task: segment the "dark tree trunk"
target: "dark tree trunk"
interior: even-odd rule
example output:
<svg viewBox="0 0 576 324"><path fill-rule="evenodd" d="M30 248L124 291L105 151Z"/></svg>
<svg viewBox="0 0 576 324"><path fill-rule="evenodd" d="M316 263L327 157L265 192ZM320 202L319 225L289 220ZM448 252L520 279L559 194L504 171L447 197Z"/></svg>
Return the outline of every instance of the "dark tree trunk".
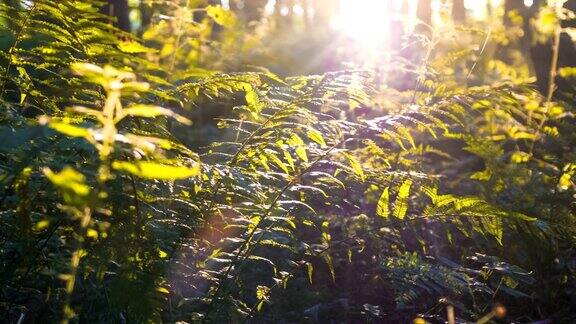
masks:
<svg viewBox="0 0 576 324"><path fill-rule="evenodd" d="M452 15L452 17L455 23L460 24L465 22L466 18L466 9L464 5L464 0L453 0Z"/></svg>
<svg viewBox="0 0 576 324"><path fill-rule="evenodd" d="M154 7L151 5L146 4L144 1L141 1L139 7L140 7L141 21L141 27L140 25L139 35L141 36L146 29L150 26L154 12Z"/></svg>
<svg viewBox="0 0 576 324"><path fill-rule="evenodd" d="M560 41L559 54L559 68L566 67L572 67L576 66L576 44L572 38L566 33L562 33ZM558 97L567 100L574 100L574 95L576 92L576 86L572 81L558 77L557 83L558 89ZM568 0L563 7L572 11L576 11L576 0ZM565 28L572 27L572 28L576 27L576 19L562 21L562 27ZM569 92L572 95L568 95Z"/></svg>
<svg viewBox="0 0 576 324"><path fill-rule="evenodd" d="M524 6L523 1L515 0L505 0L505 4L504 21L505 26L512 26L512 22L509 15L512 11L516 11L517 12L521 15L526 18L526 15L529 10ZM529 23L530 22L525 19L524 24L525 22L525 25ZM536 4L534 4L533 7L536 7Z"/></svg>
<svg viewBox="0 0 576 324"><path fill-rule="evenodd" d="M102 7L101 12L110 16L116 18L114 25L120 29L129 32L131 31L131 26L129 16L129 8L127 0L108 0L108 3Z"/></svg>
<svg viewBox="0 0 576 324"><path fill-rule="evenodd" d="M536 0L533 5L529 10L525 10L523 15L525 22L524 28L525 34L523 41L530 49L530 54L537 80L537 85L540 91L545 95L547 94L550 80L550 70L552 66L553 46L551 39L543 43L533 41L533 33L529 21L536 16L541 6L545 5L545 1L541 0ZM570 36L563 32L560 39L558 63L558 68L565 67L576 66L576 47ZM566 94L573 93L575 89L573 84L568 80L557 77L556 81L557 90L554 98L567 100L570 99ZM569 0L563 7L574 10L576 7L576 0ZM575 20L569 20L562 23L563 27L571 26L576 24Z"/></svg>
<svg viewBox="0 0 576 324"><path fill-rule="evenodd" d="M500 46L498 50L497 57L504 62L508 64L515 64L515 56L510 55L512 50L519 49L524 53L529 53L532 35L532 31L530 25L530 19L533 14L530 10L526 8L522 1L514 0L505 0L504 5L504 10L503 23L506 28L516 28L515 23L511 18L511 13L515 12L523 17L523 25L521 27L523 31L523 36L517 39L512 39L509 44Z"/></svg>

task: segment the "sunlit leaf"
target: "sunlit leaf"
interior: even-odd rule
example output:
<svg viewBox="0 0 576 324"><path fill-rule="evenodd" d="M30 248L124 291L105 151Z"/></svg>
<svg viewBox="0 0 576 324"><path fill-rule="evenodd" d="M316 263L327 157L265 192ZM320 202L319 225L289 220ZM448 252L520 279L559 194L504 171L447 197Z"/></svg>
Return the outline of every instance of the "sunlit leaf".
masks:
<svg viewBox="0 0 576 324"><path fill-rule="evenodd" d="M157 287L156 290L157 291L164 294L169 294L170 292L167 288L163 287Z"/></svg>
<svg viewBox="0 0 576 324"><path fill-rule="evenodd" d="M336 280L336 275L334 265L332 258L329 253L328 255L327 253L323 255L323 258L326 264L327 265L331 276L332 282L335 282Z"/></svg>
<svg viewBox="0 0 576 324"><path fill-rule="evenodd" d="M179 115L168 109L157 106L147 105L133 105L127 108L122 111L125 116L132 116L137 117L152 118L160 116L166 116L171 117L175 119L179 122L187 125L191 125L193 123L188 119Z"/></svg>
<svg viewBox="0 0 576 324"><path fill-rule="evenodd" d="M258 120L258 115L262 109L263 105L257 93L252 86L244 86L245 92L246 92L245 97L246 102L248 107L253 114L256 120L257 118Z"/></svg>
<svg viewBox="0 0 576 324"><path fill-rule="evenodd" d="M351 154L346 152L342 153L347 159L349 162L353 172L360 178L362 182L365 182L366 178L363 167L362 166L358 160Z"/></svg>
<svg viewBox="0 0 576 324"><path fill-rule="evenodd" d="M528 162L530 159L530 154L521 151L517 151L513 153L510 159L512 163L514 163L519 164Z"/></svg>
<svg viewBox="0 0 576 324"><path fill-rule="evenodd" d="M89 238L97 239L99 235L98 231L97 231L93 229L88 229L86 233L86 236Z"/></svg>
<svg viewBox="0 0 576 324"><path fill-rule="evenodd" d="M395 200L393 216L399 219L404 219L407 213L408 209L408 198L410 194L410 190L412 185L412 179L408 179L403 182L398 191L397 199Z"/></svg>
<svg viewBox="0 0 576 324"><path fill-rule="evenodd" d="M233 13L229 10L226 10L220 6L208 6L206 9L207 15L213 19L217 23L223 26L227 27L231 27L234 25L235 21L235 17Z"/></svg>
<svg viewBox="0 0 576 324"><path fill-rule="evenodd" d="M39 221L35 224L34 229L36 231L41 231L45 229L50 225L50 221L46 219L44 219Z"/></svg>
<svg viewBox="0 0 576 324"><path fill-rule="evenodd" d="M389 189L387 186L383 191L378 201L377 206L376 214L380 217L384 218L385 219L389 218Z"/></svg>
<svg viewBox="0 0 576 324"><path fill-rule="evenodd" d="M121 52L133 54L140 53L142 53L153 52L154 50L143 45L138 42L134 41L124 41L126 42L121 42L117 45Z"/></svg>
<svg viewBox="0 0 576 324"><path fill-rule="evenodd" d="M307 269L307 273L310 284L314 283L313 282L313 270L314 272L313 264L309 262L307 262L306 265Z"/></svg>
<svg viewBox="0 0 576 324"><path fill-rule="evenodd" d="M310 129L307 133L308 138L324 147L326 146L326 143L322 135L322 133L314 129Z"/></svg>
<svg viewBox="0 0 576 324"><path fill-rule="evenodd" d="M112 164L112 169L124 172L146 179L170 180L183 179L194 177L200 174L200 166L198 163L193 167L176 166L172 165L146 161L136 161L132 162L124 161L114 161Z"/></svg>
<svg viewBox="0 0 576 324"><path fill-rule="evenodd" d="M62 194L66 202L70 204L81 204L84 199L90 194L90 187L86 182L85 176L81 173L72 168L67 166L60 172L56 173L48 168L44 168L43 171L46 176L52 183Z"/></svg>
<svg viewBox="0 0 576 324"><path fill-rule="evenodd" d="M576 78L576 67L563 67L559 69L559 75L564 78Z"/></svg>
<svg viewBox="0 0 576 324"><path fill-rule="evenodd" d="M491 169L487 169L485 170L476 172L470 176L470 179L478 180L482 181L486 181L490 180L493 174Z"/></svg>
<svg viewBox="0 0 576 324"><path fill-rule="evenodd" d="M86 138L90 136L91 134L89 130L85 128L75 126L67 123L51 121L48 125L51 128L58 132L66 135L72 137L81 137Z"/></svg>
<svg viewBox="0 0 576 324"><path fill-rule="evenodd" d="M304 146L300 146L295 149L296 155L302 159L303 161L308 162L308 158L306 149Z"/></svg>
<svg viewBox="0 0 576 324"><path fill-rule="evenodd" d="M289 174L289 170L285 163L275 154L270 153L268 156L270 159L271 160L287 174Z"/></svg>

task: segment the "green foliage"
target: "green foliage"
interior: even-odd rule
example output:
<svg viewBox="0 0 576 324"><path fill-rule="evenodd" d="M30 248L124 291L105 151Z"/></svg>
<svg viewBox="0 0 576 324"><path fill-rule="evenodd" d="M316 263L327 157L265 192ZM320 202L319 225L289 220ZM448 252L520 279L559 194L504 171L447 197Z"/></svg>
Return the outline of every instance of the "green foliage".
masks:
<svg viewBox="0 0 576 324"><path fill-rule="evenodd" d="M99 322L215 322L265 321L346 320L362 322L381 317L380 306L400 322L436 307L439 298L450 299L463 319L476 320L497 300L509 304L515 317L534 318L545 314L561 321L572 318L568 287L576 284L571 260L576 236L574 212L574 134L572 106L541 96L505 63L486 62L486 71L454 70L471 52L451 47L447 54L433 48L443 42L438 34L422 42L430 47L417 70L402 66L386 71L338 71L308 76L280 77L263 68L250 68L245 72L218 70L220 63L205 63L234 39L233 32L245 28L233 13L218 6L199 8L166 2L161 18L142 32L144 42L111 26L98 10L99 2L42 0L19 6L0 4L1 30L12 41L0 55L0 236L4 243L0 249L0 315L10 321L25 320ZM404 77L417 82L410 88L380 86L379 81ZM491 84L491 67L514 79ZM224 107L221 113L206 121L203 112ZM486 85L466 86L460 81L470 78ZM543 15L544 23L556 28L559 22ZM570 78L574 71L564 68L559 74ZM216 38L216 24L223 28L221 40ZM211 136L197 136L210 126ZM361 108L370 111L359 119Z"/></svg>

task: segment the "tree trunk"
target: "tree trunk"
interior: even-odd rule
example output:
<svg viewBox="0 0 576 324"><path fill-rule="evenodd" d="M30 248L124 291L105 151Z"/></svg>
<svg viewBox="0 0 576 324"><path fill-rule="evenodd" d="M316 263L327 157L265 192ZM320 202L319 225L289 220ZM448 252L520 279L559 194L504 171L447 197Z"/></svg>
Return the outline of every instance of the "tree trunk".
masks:
<svg viewBox="0 0 576 324"><path fill-rule="evenodd" d="M530 26L529 20L537 15L538 11L546 2L542 0L536 0L531 8L525 11L524 15L525 25L524 24L525 36L523 42L529 45L531 58L537 80L537 85L542 94L547 95L550 79L550 70L552 66L553 46L551 39L544 43L537 42L533 42L533 32ZM570 36L565 33L561 33L558 62L558 68L565 67L576 66L576 47ZM555 81L557 88L555 95L555 99L571 100L567 94L575 92L574 85L568 80L558 77ZM570 0L563 7L573 10L576 6L576 1ZM575 24L574 19L562 22L563 27ZM515 0L507 0L510 2Z"/></svg>
<svg viewBox="0 0 576 324"><path fill-rule="evenodd" d="M131 26L129 16L129 8L127 0L108 0L108 3L102 7L101 12L110 16L116 18L114 25L120 29L129 32L131 31Z"/></svg>
<svg viewBox="0 0 576 324"><path fill-rule="evenodd" d="M138 32L140 37L141 37L144 31L150 26L154 12L154 6L152 5L147 4L143 1L140 1L139 7L140 11L141 19L141 24L140 28Z"/></svg>
<svg viewBox="0 0 576 324"><path fill-rule="evenodd" d="M464 0L453 0L452 15L453 21L457 24L461 24L465 22L466 18L466 9L464 4Z"/></svg>

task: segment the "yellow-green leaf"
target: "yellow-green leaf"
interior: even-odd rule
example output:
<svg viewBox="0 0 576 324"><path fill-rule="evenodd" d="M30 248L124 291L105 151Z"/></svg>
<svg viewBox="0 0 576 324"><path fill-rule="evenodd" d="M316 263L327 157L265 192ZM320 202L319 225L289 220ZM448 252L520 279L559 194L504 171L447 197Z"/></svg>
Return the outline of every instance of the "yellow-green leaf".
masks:
<svg viewBox="0 0 576 324"><path fill-rule="evenodd" d="M288 164L291 168L293 170L295 170L295 162L292 156L288 151L284 150L284 158Z"/></svg>
<svg viewBox="0 0 576 324"><path fill-rule="evenodd" d="M100 67L96 65L89 63L80 62L76 62L71 65L71 69L76 73L80 75L87 76L93 76L97 75L101 76L104 72L103 68Z"/></svg>
<svg viewBox="0 0 576 324"><path fill-rule="evenodd" d="M50 225L50 221L46 219L44 219L39 221L35 224L34 229L36 231L41 231L45 229Z"/></svg>
<svg viewBox="0 0 576 324"><path fill-rule="evenodd" d="M287 174L289 174L289 170L287 166L277 155L273 153L270 153L267 155L270 160L271 160Z"/></svg>
<svg viewBox="0 0 576 324"><path fill-rule="evenodd" d="M84 175L70 167L65 167L61 172L55 173L48 168L43 169L44 173L51 182L55 186L63 192L65 198L74 198L71 196L85 197L89 195L90 191L90 187L85 183L85 179Z"/></svg>
<svg viewBox="0 0 576 324"><path fill-rule="evenodd" d="M99 235L98 231L97 231L93 229L88 229L86 235L87 237L97 239Z"/></svg>
<svg viewBox="0 0 576 324"><path fill-rule="evenodd" d="M224 9L220 6L208 6L206 9L207 15L213 19L214 21L220 25L227 27L231 27L235 22L235 17L233 13L229 10Z"/></svg>
<svg viewBox="0 0 576 324"><path fill-rule="evenodd" d="M88 129L75 126L67 123L57 122L50 122L48 125L50 128L58 132L71 137L81 137L85 138L89 136L90 136L90 131Z"/></svg>
<svg viewBox="0 0 576 324"><path fill-rule="evenodd" d="M301 159L306 162L308 161L305 144L303 140L296 134L292 134L290 138L286 141L291 147L295 148L295 152L297 156Z"/></svg>
<svg viewBox="0 0 576 324"><path fill-rule="evenodd" d="M179 115L168 109L162 107L150 105L136 104L138 105L133 105L123 110L123 115L128 116L140 117L147 118L154 118L160 116L166 116L171 117L184 124L189 125L191 124L191 121L186 118Z"/></svg>
<svg viewBox="0 0 576 324"><path fill-rule="evenodd" d="M573 172L566 172L560 177L559 181L558 186L562 192L563 191L568 190L572 184L572 181L571 181L573 174Z"/></svg>
<svg viewBox="0 0 576 324"><path fill-rule="evenodd" d="M327 146L326 145L326 143L321 133L318 131L314 129L310 129L307 133L308 138L313 141L319 144L323 147Z"/></svg>
<svg viewBox="0 0 576 324"><path fill-rule="evenodd" d="M135 41L123 41L125 42L120 42L118 45L118 49L123 52L126 53L134 54L139 53L144 53L153 51L153 49L147 47Z"/></svg>
<svg viewBox="0 0 576 324"><path fill-rule="evenodd" d="M332 282L334 283L336 281L334 264L332 258L329 254L324 254L323 258L327 265L330 273L331 274Z"/></svg>
<svg viewBox="0 0 576 324"><path fill-rule="evenodd" d="M384 218L385 219L389 218L389 189L387 186L383 191L378 201L377 206L376 214L380 217Z"/></svg>
<svg viewBox="0 0 576 324"><path fill-rule="evenodd" d="M197 176L200 172L200 165L198 164L192 167L177 166L146 161L136 161L132 162L124 161L114 161L111 167L115 170L132 174L141 178L147 179L170 180L183 179Z"/></svg>
<svg viewBox="0 0 576 324"><path fill-rule="evenodd" d="M258 116L257 114L261 111L263 106L257 93L252 86L249 85L244 87L246 93L245 95L245 99L248 107L253 114L256 119Z"/></svg>
<svg viewBox="0 0 576 324"><path fill-rule="evenodd" d="M558 70L558 73L561 77L566 78L576 78L576 67L572 66L568 67L563 67Z"/></svg>
<svg viewBox="0 0 576 324"><path fill-rule="evenodd" d="M412 180L407 178L402 184L399 189L394 208L394 216L399 219L403 219L406 215L408 210L408 199L410 191L412 184Z"/></svg>
<svg viewBox="0 0 576 324"><path fill-rule="evenodd" d="M351 167L353 171L361 180L363 183L365 180L365 175L364 170L362 166L358 160L352 155L348 153L343 153L349 162Z"/></svg>
<svg viewBox="0 0 576 324"><path fill-rule="evenodd" d="M161 293L168 294L170 293L169 290L163 287L157 287L156 290L157 291Z"/></svg>
<svg viewBox="0 0 576 324"><path fill-rule="evenodd" d="M300 146L296 148L295 151L298 157L300 157L303 161L308 162L308 159L306 149L304 146Z"/></svg>
<svg viewBox="0 0 576 324"><path fill-rule="evenodd" d="M492 170L490 169L485 169L484 171L480 171L476 172L470 176L470 179L482 181L487 181L491 179L492 175Z"/></svg>
<svg viewBox="0 0 576 324"><path fill-rule="evenodd" d="M313 267L312 263L309 262L305 265L307 265L307 273L310 284L312 284L313 276Z"/></svg>
<svg viewBox="0 0 576 324"><path fill-rule="evenodd" d="M514 163L519 164L528 162L530 159L530 154L521 151L517 151L513 153L511 157L511 162Z"/></svg>

